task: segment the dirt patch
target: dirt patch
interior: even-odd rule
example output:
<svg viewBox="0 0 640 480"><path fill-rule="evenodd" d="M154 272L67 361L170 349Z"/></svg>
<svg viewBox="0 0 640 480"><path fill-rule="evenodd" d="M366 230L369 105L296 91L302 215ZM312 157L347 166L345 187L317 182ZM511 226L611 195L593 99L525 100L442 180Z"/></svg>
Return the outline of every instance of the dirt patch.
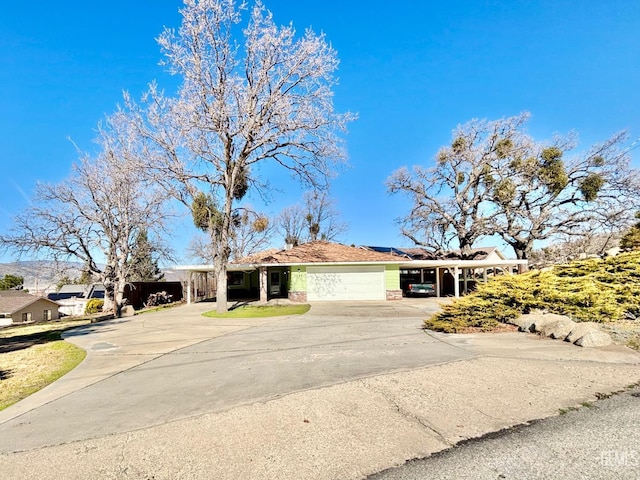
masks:
<svg viewBox="0 0 640 480"><path fill-rule="evenodd" d="M471 333L478 333L489 334L500 333L517 332L519 328L515 325L503 323L501 323L489 331L483 329L478 327L467 327L462 331L457 333L462 333L466 334Z"/></svg>

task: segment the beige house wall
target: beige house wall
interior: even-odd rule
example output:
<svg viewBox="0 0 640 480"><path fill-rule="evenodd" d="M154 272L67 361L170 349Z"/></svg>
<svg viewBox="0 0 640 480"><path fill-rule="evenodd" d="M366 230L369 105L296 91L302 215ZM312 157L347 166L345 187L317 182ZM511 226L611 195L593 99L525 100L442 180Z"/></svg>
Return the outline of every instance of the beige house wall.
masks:
<svg viewBox="0 0 640 480"><path fill-rule="evenodd" d="M57 320L59 317L58 305L46 299L39 299L18 311L12 313L11 317L13 321L13 324L18 324L23 323L22 317L23 313L31 313L31 322L40 322L45 320L44 315L45 310L51 310L51 318L48 320Z"/></svg>

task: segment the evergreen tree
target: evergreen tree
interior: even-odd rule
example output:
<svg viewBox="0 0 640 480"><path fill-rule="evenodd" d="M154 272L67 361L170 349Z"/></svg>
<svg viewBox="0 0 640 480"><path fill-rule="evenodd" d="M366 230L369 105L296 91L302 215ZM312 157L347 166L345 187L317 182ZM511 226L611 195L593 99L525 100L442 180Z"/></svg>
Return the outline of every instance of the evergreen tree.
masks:
<svg viewBox="0 0 640 480"><path fill-rule="evenodd" d="M640 249L640 222L638 222L629 229L621 239L620 244L620 248L627 250L633 250ZM636 212L636 218L640 220L640 212Z"/></svg>
<svg viewBox="0 0 640 480"><path fill-rule="evenodd" d="M63 286L72 284L76 283L76 280L71 279L68 275L63 275L58 281L56 285L56 292L59 292Z"/></svg>
<svg viewBox="0 0 640 480"><path fill-rule="evenodd" d="M154 256L155 249L149 240L148 235L146 230L141 230L138 235L130 258L128 262L129 268L129 273L126 279L131 282L136 281L160 281L164 279L164 275L158 265L158 260Z"/></svg>
<svg viewBox="0 0 640 480"><path fill-rule="evenodd" d="M24 281L23 277L9 274L5 274L4 278L0 279L0 290L21 289Z"/></svg>
<svg viewBox="0 0 640 480"><path fill-rule="evenodd" d="M69 283L73 283L83 285L88 285L92 284L96 282L96 280L90 269L87 267L85 267L82 272L80 277L75 280L75 281Z"/></svg>

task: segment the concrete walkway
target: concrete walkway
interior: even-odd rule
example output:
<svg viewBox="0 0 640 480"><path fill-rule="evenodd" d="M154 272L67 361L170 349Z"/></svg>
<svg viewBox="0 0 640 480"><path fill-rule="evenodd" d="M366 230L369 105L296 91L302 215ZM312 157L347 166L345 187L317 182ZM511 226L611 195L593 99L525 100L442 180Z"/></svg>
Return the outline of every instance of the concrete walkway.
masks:
<svg viewBox="0 0 640 480"><path fill-rule="evenodd" d="M457 335L427 334L420 329L421 320L439 307L432 299L406 302L343 304L317 304L304 316L250 320L236 319L221 321L199 316L214 305L198 304L89 326L73 332L68 339L88 350L88 358L75 370L34 396L0 413L0 468L3 478L360 478L413 458L439 451L461 440L557 413L559 408L593 399L598 392L608 393L640 380L640 354L620 347L590 350L525 334Z"/></svg>

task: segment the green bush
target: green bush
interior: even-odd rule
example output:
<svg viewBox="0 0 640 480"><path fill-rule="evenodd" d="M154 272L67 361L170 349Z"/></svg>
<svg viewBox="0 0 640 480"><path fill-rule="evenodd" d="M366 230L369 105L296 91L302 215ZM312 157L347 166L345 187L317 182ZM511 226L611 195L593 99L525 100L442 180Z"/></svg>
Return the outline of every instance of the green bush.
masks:
<svg viewBox="0 0 640 480"><path fill-rule="evenodd" d="M95 298L88 301L85 308L85 314L93 314L97 313L102 312L104 304L104 300L100 299L95 299Z"/></svg>
<svg viewBox="0 0 640 480"><path fill-rule="evenodd" d="M497 277L485 284L479 283L476 291L442 308L442 312L425 321L425 328L448 332L459 332L469 328L492 330L499 322L506 323L522 314L541 309L554 313L566 315L577 321L613 322L629 317L640 318L640 252L630 252L606 259L590 259L557 266L548 271L532 271L522 275Z"/></svg>

